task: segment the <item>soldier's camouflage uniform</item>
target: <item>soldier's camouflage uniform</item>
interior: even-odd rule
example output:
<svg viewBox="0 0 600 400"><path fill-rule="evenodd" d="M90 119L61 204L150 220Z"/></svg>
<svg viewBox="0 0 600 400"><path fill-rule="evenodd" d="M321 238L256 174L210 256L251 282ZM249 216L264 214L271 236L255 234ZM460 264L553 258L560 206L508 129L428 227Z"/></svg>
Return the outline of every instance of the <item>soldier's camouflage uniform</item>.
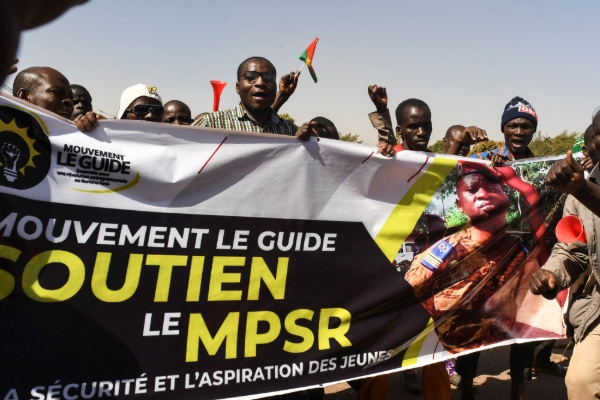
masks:
<svg viewBox="0 0 600 400"><path fill-rule="evenodd" d="M458 352L501 341L510 338L510 331L516 319L517 309L516 301L519 277L511 281L511 287L504 287L506 283L525 260L527 253L519 238L505 233L498 233L484 245L470 238L473 227L469 227L437 242L427 250L416 257L405 277L414 289L417 296L436 322L436 331L441 343L449 352Z"/></svg>

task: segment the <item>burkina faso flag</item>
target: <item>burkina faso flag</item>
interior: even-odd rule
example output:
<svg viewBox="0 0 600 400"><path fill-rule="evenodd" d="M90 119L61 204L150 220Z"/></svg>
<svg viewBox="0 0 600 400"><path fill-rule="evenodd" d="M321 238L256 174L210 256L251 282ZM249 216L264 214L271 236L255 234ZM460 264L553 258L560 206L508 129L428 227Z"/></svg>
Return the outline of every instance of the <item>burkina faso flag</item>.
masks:
<svg viewBox="0 0 600 400"><path fill-rule="evenodd" d="M317 36L300 56L300 60L304 61L306 64L315 83L317 82L317 77L312 65L313 58L317 43L319 39Z"/></svg>

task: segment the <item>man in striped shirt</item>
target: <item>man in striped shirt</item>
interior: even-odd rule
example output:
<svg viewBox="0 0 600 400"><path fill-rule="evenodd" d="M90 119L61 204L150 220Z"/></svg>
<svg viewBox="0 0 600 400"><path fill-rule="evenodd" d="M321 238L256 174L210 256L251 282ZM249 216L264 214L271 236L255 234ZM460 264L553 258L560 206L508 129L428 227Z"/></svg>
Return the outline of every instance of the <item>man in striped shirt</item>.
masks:
<svg viewBox="0 0 600 400"><path fill-rule="evenodd" d="M271 107L277 96L276 70L273 64L265 58L259 57L251 57L242 62L238 68L237 75L236 91L240 96L240 104L234 109L213 112L194 122L193 125L207 127L250 132L258 132L297 136L304 140L308 140L312 136L317 136L312 124L307 123L300 128L291 122L281 119Z"/></svg>

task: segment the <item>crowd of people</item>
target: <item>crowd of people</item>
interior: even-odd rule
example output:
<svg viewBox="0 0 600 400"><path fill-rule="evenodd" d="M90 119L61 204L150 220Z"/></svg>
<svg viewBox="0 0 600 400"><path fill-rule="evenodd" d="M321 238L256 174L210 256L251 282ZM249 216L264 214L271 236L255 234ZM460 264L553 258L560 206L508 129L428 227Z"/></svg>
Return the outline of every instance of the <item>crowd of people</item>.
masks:
<svg viewBox="0 0 600 400"><path fill-rule="evenodd" d="M565 322L576 346L565 378L570 399L600 399L600 249L595 231L600 228L600 194L597 146L600 146L600 112L595 110L592 117L592 123L585 131L583 153L585 157L581 162L575 160L571 152L554 164L548 173L545 183L568 195L563 214L581 217L585 227L588 242L557 243L545 265L533 274L529 283L532 294L553 298L563 289L571 288L569 306ZM264 57L251 57L241 62L237 70L236 90L240 98L238 106L232 109L193 115L189 107L179 99L163 103L156 87L139 83L124 90L115 118L293 136L305 141L314 136L332 139L340 139L335 124L322 116L298 126L278 116L278 111L292 96L299 82L300 72L287 73L277 82L276 67ZM104 116L93 111L93 97L84 86L73 84L60 72L50 67L28 67L16 75L13 85L14 96L72 121L81 131L92 132ZM374 84L367 89L376 111L367 115L378 134L378 150L388 158L401 151L427 151L432 131L432 111L424 101L412 98L401 102L395 109L396 128L390 114L386 88ZM3 1L0 19L13 21L11 26L6 25L0 59L1 79L16 71L14 57L21 30L41 25L84 0L48 2L32 0L21 1ZM406 371L403 376L403 386L412 393L422 392L426 399L450 399L450 384L460 382L463 399L474 399L473 386L480 352L457 357L456 363L436 363L423 368L422 381L418 382L416 371ZM532 105L522 98L515 97L506 104L501 117L501 129L504 135L504 146L472 156L488 160L496 167L511 160L531 158L535 156L528 146L537 128L538 116ZM557 375L565 375L564 368L549 359L554 341L513 344L510 352L511 399L522 399L533 368ZM449 127L443 139L445 154L467 156L472 145L488 140L486 131L477 127L457 124ZM384 375L350 382L359 391L359 399L386 399L388 378ZM416 294L430 271L411 269L406 279L414 285ZM464 185L487 179L482 171L473 170L460 176L471 176ZM474 185L472 197L489 196L489 185ZM323 391L304 391L286 396L323 397ZM519 251L515 251L513 258L523 257ZM504 218L497 218L500 224L504 224ZM536 356L535 348L542 344Z"/></svg>
<svg viewBox="0 0 600 400"><path fill-rule="evenodd" d="M126 88L122 95L115 119L123 119L297 136L300 140L309 140L311 136L339 139L339 135L333 123L326 118L318 117L300 127L278 116L276 111L290 98L297 86L300 73L294 72L283 76L277 85L275 66L264 57L250 57L238 66L236 90L241 98L237 108L209 113L202 113L193 118L190 108L181 101L175 99L164 104L156 87L140 84ZM65 76L51 67L31 67L18 72L12 88L14 96L71 120L82 132L93 131L104 117L94 112L92 97L86 88L77 84L70 84ZM379 152L389 158L399 151L427 151L432 130L432 112L424 101L417 99L406 99L395 108L396 126L394 130L388 106L387 91L383 86L368 86L368 94L377 110L368 115L378 134ZM459 377L464 399L473 399L473 380L476 376L480 352L458 357L455 364L439 363L424 367L420 384L415 370L403 373L403 386L411 393L424 393L426 399L450 399L450 377L455 381ZM535 157L528 146L537 128L538 118L534 108L524 99L515 96L505 107L501 120L501 128L505 138L505 146L472 156L490 160L496 167L510 160ZM511 399L521 399L534 364L541 371L564 376L564 368L549 359L554 341L547 341L534 358L537 342L511 345L510 368L512 382ZM568 287L577 277L557 281L557 276L579 275L584 265L572 266L573 259L581 263L583 249L563 246L554 253L547 266L532 278L532 291L537 294L543 292L545 288ZM586 131L584 151L586 156L582 165L572 160L572 155L552 170L547 183L576 196L584 185L578 180L578 190L573 189L572 176L578 177L578 168L592 170L598 161L595 151L594 128L592 124ZM488 140L486 131L474 126L453 125L449 127L443 140L445 154L467 156L471 145ZM387 394L387 375L353 382L361 398L385 398ZM592 194L578 202L573 196L564 213L583 215L591 221L596 205L588 211L583 204L595 202ZM579 369L578 380L569 373L566 382L577 382L569 386L571 392L582 387L581 376L590 371L588 366ZM423 277L415 278L416 271L411 270L406 278L413 284ZM481 189L478 195L491 196L490 190ZM522 254L515 253L514 265ZM588 316L588 324L593 324L596 320ZM598 307L596 318L600 321L600 305ZM579 341L586 335L577 331ZM504 224L504 215L500 215L499 224ZM492 221L491 217L484 220L488 226ZM596 262L595 253L589 257ZM466 213L473 222L475 217ZM569 176L569 168L575 171ZM305 392L313 396L315 392Z"/></svg>

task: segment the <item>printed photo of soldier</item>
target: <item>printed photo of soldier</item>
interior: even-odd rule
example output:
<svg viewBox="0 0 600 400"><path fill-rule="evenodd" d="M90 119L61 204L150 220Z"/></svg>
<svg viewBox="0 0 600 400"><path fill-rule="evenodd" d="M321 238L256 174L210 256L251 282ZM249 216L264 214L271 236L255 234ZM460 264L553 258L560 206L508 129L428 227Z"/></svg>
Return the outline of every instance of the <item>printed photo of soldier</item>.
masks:
<svg viewBox="0 0 600 400"><path fill-rule="evenodd" d="M406 281L414 288L415 293L436 323L436 333L445 349L453 353L468 350L520 336L525 327L516 322L518 309L526 292L518 290L526 268L520 268L526 263L529 252L520 236L509 230L506 217L509 210L509 198L503 187L502 175L485 164L461 160L457 166L456 177L456 205L468 219L466 226L458 232L448 235L417 255L405 276Z"/></svg>

